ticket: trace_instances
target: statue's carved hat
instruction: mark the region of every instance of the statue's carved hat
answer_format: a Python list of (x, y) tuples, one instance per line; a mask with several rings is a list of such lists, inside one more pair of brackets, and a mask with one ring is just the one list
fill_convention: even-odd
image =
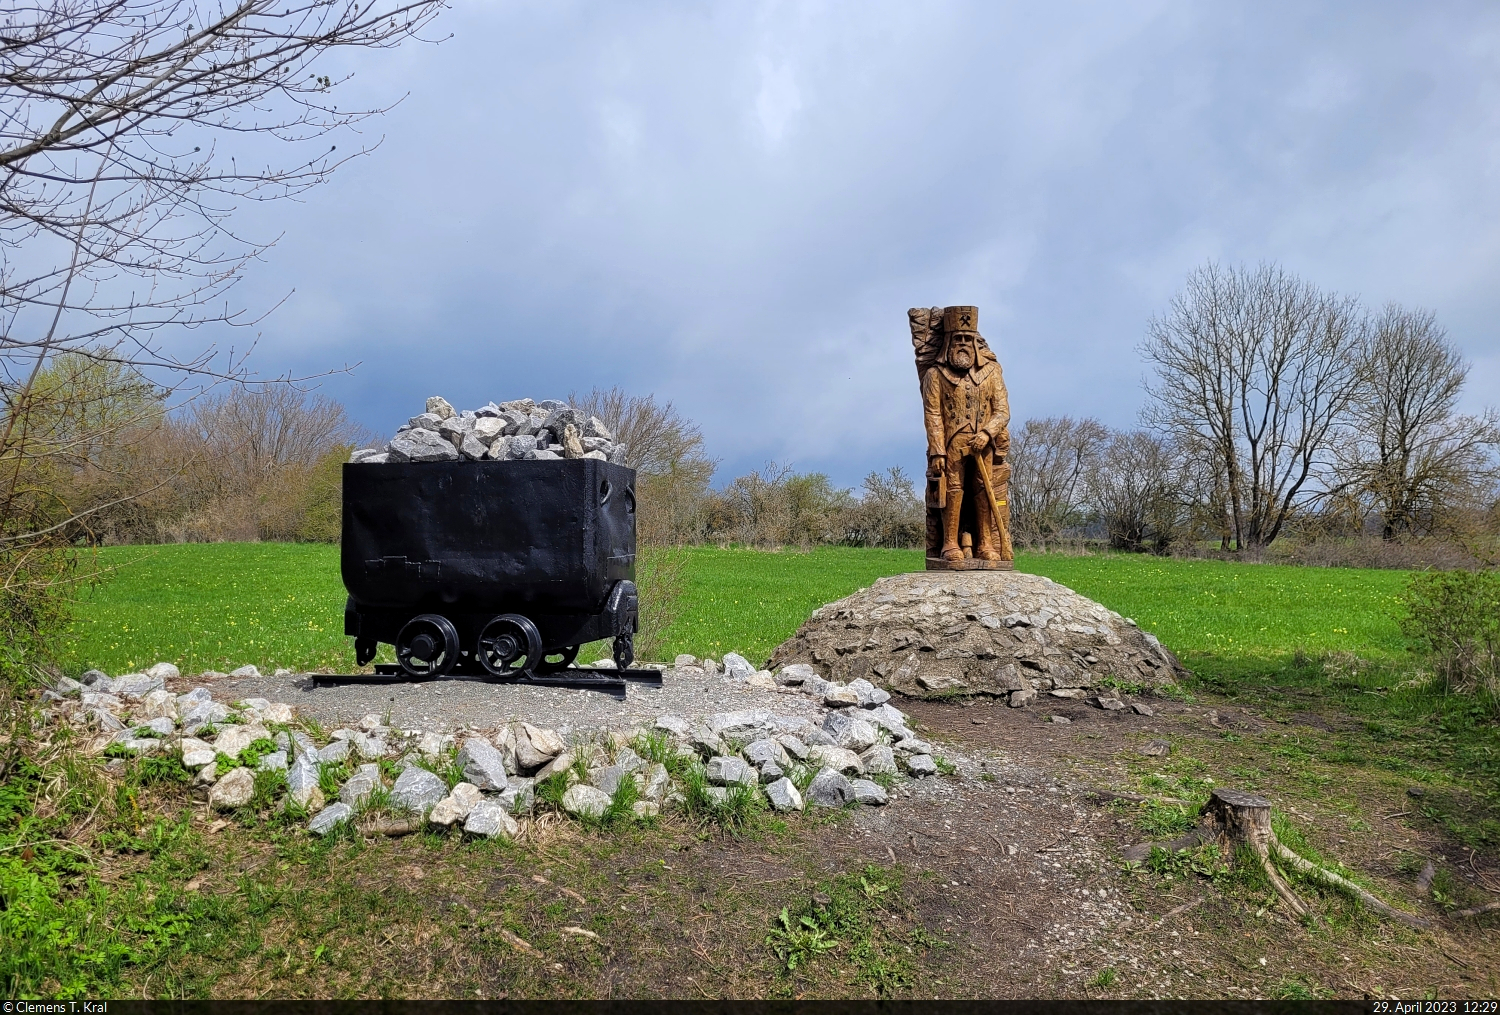
[[(954, 306), (950, 307), (913, 308), (908, 311), (918, 375), (922, 376), (926, 370), (946, 360), (949, 340), (955, 332), (960, 331), (974, 335), (977, 351), (976, 369), (980, 369), (997, 362), (997, 358), (982, 335), (977, 332), (977, 306)], [(966, 312), (968, 316), (967, 324), (962, 317)]]
[(978, 312), (976, 306), (950, 306), (944, 308), (942, 318), (943, 329), (946, 334), (965, 333), (978, 334)]

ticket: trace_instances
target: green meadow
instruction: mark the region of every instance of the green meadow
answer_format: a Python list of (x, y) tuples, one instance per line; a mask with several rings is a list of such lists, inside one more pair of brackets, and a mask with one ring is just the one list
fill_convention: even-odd
[[(1402, 651), (1404, 642), (1394, 618), (1407, 573), (1391, 571), (1303, 568), (1162, 559), (1138, 555), (1071, 556), (1024, 554), (1017, 557), (1018, 570), (1044, 575), (1133, 619), (1178, 652), (1193, 655), (1278, 656), (1301, 649), (1309, 653), (1344, 650), (1367, 655), (1388, 655)], [(751, 658), (764, 658), (820, 604), (843, 596), (884, 576), (921, 568), (921, 552), (832, 548), (807, 553), (704, 549), (691, 550), (687, 604), (673, 630), (672, 644), (700, 656), (739, 651)]]
[[(336, 670), (352, 667), (352, 650), (342, 632), (343, 589), (336, 545), (259, 543), (170, 545), (103, 549), (89, 559), (99, 579), (83, 597), (69, 638), (72, 664), (120, 673), (163, 660), (175, 661), (186, 670), (228, 669), (241, 665)], [(1021, 555), (1017, 569), (1045, 575), (1132, 618), (1185, 658), (1249, 664), (1283, 660), (1297, 650), (1313, 655), (1344, 650), (1371, 658), (1393, 659), (1405, 651), (1395, 618), (1407, 572), (1287, 567), (1106, 554), (1093, 556)], [(921, 568), (920, 552), (831, 548), (808, 552), (694, 548), (685, 553), (684, 590), (664, 654), (720, 655), (731, 650), (761, 661), (817, 607), (887, 576)]]
[[(266, 810), (242, 809), (231, 823), (200, 828), (185, 787), (158, 784), (146, 808), (146, 782), (165, 770), (148, 761), (129, 767), (122, 782), (21, 768), (11, 802), (40, 797), (44, 780), (72, 794), (43, 825), (29, 816), (0, 847), (0, 935), (24, 946), (0, 951), (8, 994), (116, 996), (161, 992), (251, 997), (269, 991), (316, 995), (500, 992), (578, 994), (650, 983), (661, 962), (697, 962), (655, 944), (650, 955), (615, 950), (644, 904), (673, 925), (704, 919), (713, 940), (740, 941), (729, 989), (753, 997), (788, 988), (787, 978), (766, 979), (763, 943), (784, 898), (735, 879), (750, 848), (792, 873), (816, 830), (810, 825), (699, 848), (710, 833), (699, 826), (670, 823), (533, 844), (467, 843), (438, 834), (308, 839)], [(1406, 573), (1264, 566), (1117, 555), (1027, 555), (1017, 562), (1130, 616), (1180, 654), (1196, 674), (1172, 694), (1258, 717), (1223, 728), (1191, 719), (1174, 729), (1172, 762), (1134, 760), (1148, 791), (1170, 771), (1206, 775), (1324, 815), (1320, 835), (1368, 838), (1375, 822), (1401, 817), (1450, 857), (1491, 856), (1500, 843), (1500, 734), (1489, 703), (1415, 678), (1395, 619)], [(82, 600), (71, 633), (72, 663), (118, 673), (170, 659), (188, 672), (242, 666), (350, 669), (353, 651), (340, 631), (344, 596), (336, 546), (302, 544), (201, 544), (107, 549), (91, 558), (99, 578)], [(719, 656), (732, 649), (761, 661), (817, 606), (922, 563), (919, 552), (843, 549), (774, 553), (697, 547), (683, 552), (683, 593), (665, 651)], [(1323, 974), (1303, 953), (1316, 941), (1329, 969), (1359, 947), (1361, 970), (1376, 960), (1405, 964), (1412, 945), (1393, 958), (1388, 930), (1372, 936), (1330, 910), (1327, 926), (1287, 943), (1283, 962), (1313, 983)], [(1240, 939), (1268, 933), (1233, 896), (1204, 927), (1203, 946), (1247, 967), (1267, 946)], [(48, 846), (99, 812), (100, 795), (110, 796), (97, 875), (74, 855)], [(463, 920), (413, 925), (418, 916), (453, 906), (452, 884), (482, 883)], [(547, 956), (544, 978), (527, 981), (495, 927)], [(394, 894), (357, 876), (372, 866), (405, 872)], [(909, 962), (914, 976), (950, 975), (923, 947)], [(565, 919), (585, 923), (603, 943), (578, 941), (555, 928)], [(408, 961), (373, 970), (367, 953), (394, 947)], [(35, 867), (45, 861), (86, 887), (77, 892)], [(841, 972), (826, 979), (833, 992), (865, 989)], [(807, 883), (785, 889), (808, 897), (826, 870), (821, 863)], [(1095, 773), (1106, 782), (1119, 776), (1123, 752)], [(579, 908), (562, 905), (552, 887), (567, 882)], [(1143, 889), (1129, 871), (1117, 875), (1135, 900)], [(31, 860), (15, 849), (24, 834), (39, 847)], [(858, 881), (869, 900), (875, 870), (867, 866)], [(602, 968), (613, 978), (604, 988), (589, 977)], [(965, 932), (945, 922), (948, 941)], [(409, 965), (423, 980), (399, 979)], [(1352, 652), (1371, 665), (1331, 655)]]
[(352, 667), (352, 650), (343, 634), (342, 616), (346, 595), (339, 573), (338, 547), (326, 544), (220, 543), (103, 548), (87, 560), (98, 580), (82, 598), (70, 633), (69, 660), (80, 668), (95, 667), (114, 674), (134, 670), (158, 660), (174, 661), (186, 672), (232, 668), (252, 662), (264, 669), (281, 666), (310, 669)]

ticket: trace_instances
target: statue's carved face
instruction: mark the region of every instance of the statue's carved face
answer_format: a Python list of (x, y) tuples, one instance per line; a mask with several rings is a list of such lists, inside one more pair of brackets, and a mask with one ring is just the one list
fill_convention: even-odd
[(974, 365), (976, 358), (976, 344), (972, 335), (959, 333), (952, 338), (949, 344), (948, 359), (952, 366), (961, 371), (966, 371)]

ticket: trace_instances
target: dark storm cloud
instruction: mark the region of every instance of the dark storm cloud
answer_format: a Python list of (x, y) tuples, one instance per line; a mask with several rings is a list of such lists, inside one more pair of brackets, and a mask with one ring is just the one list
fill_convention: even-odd
[(443, 45), (361, 56), (346, 101), (410, 96), (371, 128), (385, 144), (302, 203), (257, 224), (286, 234), (245, 287), (252, 301), (297, 291), (265, 324), (260, 356), (265, 371), (363, 361), (355, 375), (328, 384), (365, 422), (386, 433), (435, 392), (463, 405), (526, 394), (544, 397), (611, 383), (670, 399), (699, 422), (729, 475), (773, 458), (827, 471), (846, 484), (888, 463), (920, 468), (918, 404), (904, 311), (914, 304), (975, 303), (1005, 366), (1017, 418), (1071, 412), (1129, 425), (1140, 403), (1138, 345), (1145, 324), (1198, 262), (1274, 259), (1328, 287), (1433, 308), (1476, 363), (1470, 400), (1491, 402), (1500, 383), (1496, 272), (1500, 264), (1500, 12), (1491, 5), (912, 4), (464, 4), (442, 18)]

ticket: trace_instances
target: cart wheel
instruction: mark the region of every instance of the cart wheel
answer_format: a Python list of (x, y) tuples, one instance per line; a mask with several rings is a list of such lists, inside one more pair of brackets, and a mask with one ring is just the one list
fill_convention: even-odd
[(544, 661), (541, 648), (541, 637), (534, 623), (522, 615), (508, 614), (495, 617), (482, 630), (478, 639), (476, 655), (484, 669), (493, 676), (507, 679), (529, 676), (540, 668)]
[(424, 614), (413, 618), (400, 631), (395, 644), (397, 661), (405, 673), (417, 679), (428, 679), (446, 675), (454, 668), (459, 656), (459, 638), (453, 624), (444, 616), (433, 614)]
[[(581, 647), (580, 645), (566, 647), (557, 651), (546, 653), (539, 661), (536, 667), (536, 674), (549, 674), (561, 671), (573, 664)], [(553, 657), (558, 657), (555, 661)]]
[(377, 654), (379, 642), (374, 638), (356, 638), (355, 643), (356, 661), (358, 666), (363, 666), (371, 662)]
[(634, 660), (633, 635), (628, 633), (617, 636), (613, 643), (613, 656), (618, 670), (628, 669)]

